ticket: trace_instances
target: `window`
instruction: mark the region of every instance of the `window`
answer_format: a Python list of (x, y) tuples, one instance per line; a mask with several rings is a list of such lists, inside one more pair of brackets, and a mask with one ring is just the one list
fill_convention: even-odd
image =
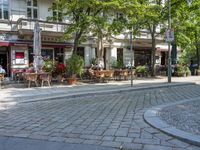
[(9, 7), (8, 0), (0, 0), (0, 19), (9, 19)]
[(38, 18), (38, 1), (36, 0), (27, 0), (27, 18), (36, 19)]
[(63, 16), (62, 12), (59, 8), (59, 5), (58, 5), (54, 3), (53, 4), (53, 21), (60, 22), (64, 21), (63, 20)]

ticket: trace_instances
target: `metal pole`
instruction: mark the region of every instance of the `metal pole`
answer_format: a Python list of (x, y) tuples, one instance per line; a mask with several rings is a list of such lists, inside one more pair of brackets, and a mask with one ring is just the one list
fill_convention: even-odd
[[(170, 51), (171, 42), (168, 42), (168, 83), (171, 83), (171, 49)], [(169, 14), (168, 19), (168, 28), (170, 31), (171, 27), (171, 0), (168, 0), (168, 5), (169, 11), (168, 9), (169, 13), (168, 11)]]
[(133, 85), (133, 40), (132, 35), (133, 33), (131, 28), (130, 35), (130, 44), (131, 58), (131, 88)]

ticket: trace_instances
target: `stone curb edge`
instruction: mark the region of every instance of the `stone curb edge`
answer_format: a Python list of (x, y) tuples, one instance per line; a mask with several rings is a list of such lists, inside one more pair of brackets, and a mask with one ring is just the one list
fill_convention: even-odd
[(182, 141), (198, 146), (200, 146), (200, 136), (198, 135), (191, 134), (191, 133), (180, 130), (168, 124), (160, 118), (158, 114), (160, 110), (161, 110), (165, 107), (166, 107), (179, 104), (181, 103), (198, 100), (200, 99), (199, 97), (195, 98), (187, 99), (185, 100), (173, 103), (162, 105), (152, 108), (148, 109), (144, 114), (143, 117), (145, 121), (146, 122), (153, 127), (169, 135), (177, 138), (181, 140)]
[[(25, 97), (26, 100), (23, 100), (16, 103), (28, 103), (41, 101), (56, 100), (64, 98), (74, 98), (83, 97), (92, 96), (108, 94), (112, 94), (124, 92), (135, 91), (145, 90), (152, 89), (162, 88), (171, 87), (179, 86), (190, 85), (195, 85), (195, 83), (168, 83), (164, 84), (151, 86), (144, 86), (132, 88), (130, 87), (131, 88), (115, 89), (110, 89), (106, 91), (104, 90), (105, 91), (94, 92), (90, 92), (86, 91), (81, 93), (75, 93), (71, 94), (57, 93), (62, 95), (52, 96), (47, 96), (50, 94), (40, 95), (42, 96), (34, 99), (32, 98), (34, 97), (30, 96)], [(0, 103), (12, 103), (17, 101), (11, 100), (9, 101), (0, 101)], [(30, 98), (32, 99), (27, 101), (28, 98), (29, 100)]]

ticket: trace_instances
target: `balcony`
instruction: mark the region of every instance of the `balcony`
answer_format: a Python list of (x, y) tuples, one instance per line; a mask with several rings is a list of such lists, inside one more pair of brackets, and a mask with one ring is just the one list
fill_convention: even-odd
[(64, 32), (69, 26), (70, 24), (63, 23), (51, 22), (39, 20), (31, 19), (26, 19), (20, 18), (17, 22), (17, 29), (20, 35), (29, 35), (33, 34), (34, 26), (35, 26), (35, 22), (38, 21), (41, 29), (42, 29), (42, 35), (48, 36), (52, 36), (52, 34), (55, 36), (63, 36)]

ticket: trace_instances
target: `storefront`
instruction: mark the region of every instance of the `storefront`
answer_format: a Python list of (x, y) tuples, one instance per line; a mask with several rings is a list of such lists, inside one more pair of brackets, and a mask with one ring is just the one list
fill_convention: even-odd
[[(16, 70), (23, 70), (28, 68), (30, 63), (33, 63), (33, 55), (34, 57), (33, 48), (33, 43), (30, 41), (23, 42), (21, 41), (3, 41), (5, 42), (0, 42), (0, 63), (6, 71), (7, 72), (7, 76), (13, 76), (13, 72)], [(65, 54), (69, 48), (70, 50), (72, 46), (72, 44), (66, 43), (52, 43), (44, 42), (43, 44), (42, 42), (41, 55), (44, 57), (42, 58), (47, 58), (51, 59), (64, 63), (65, 59)]]

